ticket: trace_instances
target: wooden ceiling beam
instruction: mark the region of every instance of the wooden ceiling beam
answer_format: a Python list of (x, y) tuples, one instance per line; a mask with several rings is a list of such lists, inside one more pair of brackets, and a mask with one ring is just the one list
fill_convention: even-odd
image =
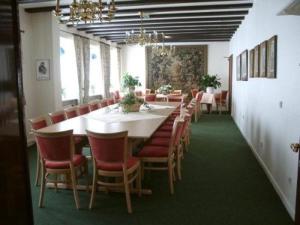
[[(163, 26), (182, 25), (192, 25), (211, 26), (223, 26), (240, 25), (241, 23), (240, 21), (230, 22), (207, 22), (189, 21), (175, 20), (175, 21), (164, 23), (166, 22), (145, 22), (143, 23), (143, 27), (157, 26), (158, 27)], [(134, 27), (132, 28), (140, 27), (141, 25), (141, 23), (137, 22), (139, 23), (135, 23), (119, 24), (118, 23), (112, 24), (103, 24), (98, 26), (88, 27), (78, 27), (77, 30), (82, 31), (86, 31), (98, 29), (103, 28), (115, 28)]]
[[(169, 29), (187, 29), (189, 28), (205, 30), (214, 29), (221, 29), (219, 30), (226, 29), (236, 29), (239, 27), (237, 26), (232, 25), (226, 26), (214, 26), (188, 25), (177, 25), (175, 26), (159, 26), (161, 27), (154, 26), (150, 27), (146, 27), (145, 26), (146, 30), (153, 31), (159, 31)], [(133, 31), (138, 32), (140, 31), (140, 27), (138, 26), (136, 27), (129, 27), (105, 28), (100, 28), (86, 31), (86, 33), (92, 33), (104, 31), (122, 31), (127, 32), (125, 31), (130, 31), (135, 30)]]

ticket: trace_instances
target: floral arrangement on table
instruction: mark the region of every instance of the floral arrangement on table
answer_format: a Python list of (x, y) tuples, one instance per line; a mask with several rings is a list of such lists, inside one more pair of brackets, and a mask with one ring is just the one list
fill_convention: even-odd
[(129, 73), (125, 73), (122, 77), (121, 83), (123, 91), (124, 89), (126, 93), (122, 99), (119, 103), (124, 113), (125, 112), (138, 112), (140, 108), (141, 105), (144, 104), (144, 100), (140, 98), (137, 97), (134, 92), (136, 86), (142, 86), (137, 77), (135, 78), (131, 75)]
[(218, 75), (211, 75), (207, 74), (202, 76), (199, 83), (201, 84), (199, 86), (206, 90), (206, 92), (211, 93), (213, 93), (213, 90), (221, 86), (220, 77), (219, 79)]
[(163, 94), (168, 94), (172, 92), (173, 91), (173, 87), (169, 84), (165, 84), (167, 85), (162, 85), (162, 86), (158, 88), (158, 93)]

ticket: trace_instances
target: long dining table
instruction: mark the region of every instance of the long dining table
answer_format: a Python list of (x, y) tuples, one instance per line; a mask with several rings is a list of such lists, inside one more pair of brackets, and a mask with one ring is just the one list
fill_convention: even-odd
[[(130, 154), (132, 154), (132, 150), (135, 140), (144, 140), (150, 138), (152, 135), (161, 125), (176, 109), (180, 104), (180, 102), (151, 102), (148, 107), (142, 106), (141, 107), (139, 112), (132, 112), (126, 113), (122, 112), (121, 108), (116, 104), (98, 109), (84, 115), (79, 116), (39, 129), (40, 132), (56, 132), (68, 130), (73, 130), (73, 134), (77, 136), (87, 136), (86, 130), (90, 130), (94, 132), (105, 133), (111, 133), (123, 131), (128, 131), (128, 147)], [(57, 187), (64, 188), (69, 188), (68, 185), (60, 184)], [(147, 194), (151, 193), (151, 190), (144, 190), (143, 193)], [(48, 187), (53, 187), (53, 184), (48, 184)], [(85, 189), (80, 187), (77, 189)]]

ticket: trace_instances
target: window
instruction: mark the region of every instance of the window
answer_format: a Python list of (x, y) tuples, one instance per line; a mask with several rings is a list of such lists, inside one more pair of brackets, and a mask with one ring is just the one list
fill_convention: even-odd
[(111, 47), (110, 50), (110, 90), (111, 92), (116, 90), (120, 90), (120, 76), (118, 54), (118, 49), (115, 47)]
[(90, 76), (89, 81), (90, 79), (89, 86), (89, 95), (91, 96), (98, 95), (102, 94), (102, 87), (101, 85), (103, 81), (102, 77), (101, 62), (100, 51), (100, 47), (99, 43), (95, 42), (91, 42), (90, 47)]
[(73, 37), (74, 36), (63, 33), (61, 33), (60, 40), (60, 65), (61, 87), (61, 93), (62, 101), (70, 100), (75, 99), (79, 99), (79, 88), (78, 83), (77, 68), (74, 42)]

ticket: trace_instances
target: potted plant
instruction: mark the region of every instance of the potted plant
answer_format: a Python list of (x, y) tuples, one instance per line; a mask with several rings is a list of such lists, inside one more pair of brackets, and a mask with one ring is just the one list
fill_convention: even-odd
[(206, 92), (212, 94), (216, 88), (221, 87), (221, 82), (219, 81), (220, 79), (217, 75), (213, 75), (205, 74), (207, 75), (203, 75), (200, 80), (200, 86), (204, 89), (206, 89)]
[(122, 87), (125, 90), (129, 90), (127, 91), (132, 92), (134, 91), (136, 86), (141, 86), (141, 84), (136, 76), (135, 79), (133, 76), (128, 73), (125, 73), (122, 77), (121, 83)]
[(169, 84), (165, 85), (162, 85), (162, 86), (158, 88), (158, 92), (162, 94), (167, 94), (171, 93), (173, 89), (171, 85)]
[(138, 79), (139, 78), (134, 78), (133, 76), (128, 73), (125, 73), (122, 77), (122, 81), (121, 81), (123, 90), (126, 90), (126, 93), (122, 99), (119, 103), (124, 113), (125, 112), (138, 112), (140, 108), (140, 107), (144, 102), (144, 100), (140, 98), (137, 97), (134, 92), (136, 86), (141, 86), (141, 84)]

